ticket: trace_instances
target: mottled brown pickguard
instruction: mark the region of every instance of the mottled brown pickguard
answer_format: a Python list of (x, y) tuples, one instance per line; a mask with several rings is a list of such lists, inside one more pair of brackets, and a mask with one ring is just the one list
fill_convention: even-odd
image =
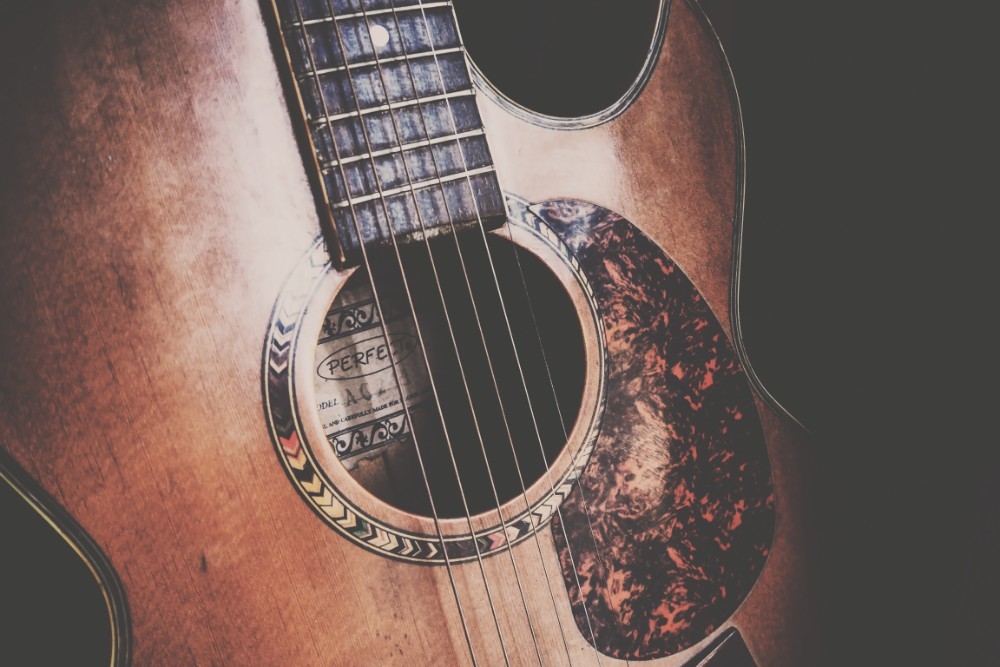
[[(695, 644), (721, 625), (748, 594), (767, 558), (774, 530), (774, 503), (769, 463), (760, 421), (744, 371), (721, 325), (684, 272), (635, 226), (609, 210), (581, 201), (554, 201), (531, 207), (571, 248), (593, 288), (607, 337), (608, 399), (601, 433), (590, 462), (552, 526), (579, 631), (603, 653), (619, 658), (648, 659), (666, 656)], [(562, 538), (564, 524), (570, 545)]]

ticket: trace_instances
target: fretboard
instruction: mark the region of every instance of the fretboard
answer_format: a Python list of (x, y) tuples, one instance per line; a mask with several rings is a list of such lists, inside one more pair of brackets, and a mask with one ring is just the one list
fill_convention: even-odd
[(273, 0), (288, 63), (293, 78), (325, 202), (330, 211), (342, 261), (349, 265), (361, 262), (360, 243), (367, 247), (401, 243), (477, 224), (493, 229), (504, 221), (504, 204), (475, 100), (473, 88), (450, 2), (407, 0)]

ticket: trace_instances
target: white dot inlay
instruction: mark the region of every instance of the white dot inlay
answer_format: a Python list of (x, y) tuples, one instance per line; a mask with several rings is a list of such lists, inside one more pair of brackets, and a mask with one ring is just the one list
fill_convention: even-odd
[(372, 42), (376, 48), (384, 47), (389, 41), (389, 34), (386, 28), (380, 25), (372, 25), (370, 28), (370, 34)]

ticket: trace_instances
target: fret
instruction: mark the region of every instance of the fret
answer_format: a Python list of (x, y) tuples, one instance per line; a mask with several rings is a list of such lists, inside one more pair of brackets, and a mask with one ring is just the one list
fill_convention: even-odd
[(331, 23), (367, 17), (371, 19), (394, 19), (393, 14), (400, 18), (406, 17), (408, 13), (414, 12), (419, 13), (421, 8), (426, 10), (448, 8), (452, 5), (448, 2), (429, 2), (422, 5), (410, 6), (397, 6), (394, 11), (392, 7), (368, 10), (364, 12), (358, 11), (351, 13), (339, 14), (335, 16), (321, 16), (310, 19), (305, 19), (301, 23), (293, 20), (282, 24), (286, 27), (310, 26), (325, 23)]
[[(433, 140), (474, 132), (482, 132), (482, 125), (473, 96), (467, 96), (448, 100), (439, 100), (342, 119), (332, 123), (316, 126), (312, 132), (314, 147), (321, 167), (336, 163), (337, 153), (344, 162), (367, 153), (368, 144), (375, 153), (395, 147)], [(400, 137), (395, 136), (397, 127)], [(337, 150), (332, 147), (336, 140)]]
[[(401, 104), (433, 100), (450, 93), (472, 93), (472, 84), (467, 71), (463, 53), (459, 51), (442, 55), (392, 62), (379, 68), (375, 66), (361, 66), (348, 72), (343, 71), (304, 80), (299, 83), (309, 119), (314, 122), (325, 122), (348, 116), (355, 113), (386, 108), (398, 108)], [(445, 89), (441, 88), (442, 77), (437, 75), (438, 71), (443, 72)], [(325, 118), (322, 114), (324, 107), (330, 116)], [(418, 86), (414, 91), (413, 82)]]
[[(408, 55), (412, 58), (421, 53), (447, 49), (459, 49), (461, 45), (449, 5), (401, 17), (397, 15), (386, 20), (373, 21), (364, 17), (349, 19), (345, 17), (337, 21), (287, 28), (286, 33), (290, 38), (290, 49), (296, 76), (303, 76), (311, 73), (307, 55), (310, 49), (314, 57), (316, 69), (322, 71), (354, 64)], [(378, 25), (385, 29), (389, 38), (386, 44), (376, 48), (371, 41), (368, 24)]]
[[(390, 233), (382, 207), (384, 203), (392, 222), (392, 231), (398, 242), (411, 242), (449, 232), (451, 228), (464, 229), (478, 224), (477, 211), (504, 211), (504, 204), (492, 167), (467, 177), (458, 176), (440, 183), (424, 183), (420, 189), (403, 188), (400, 192), (388, 193), (383, 197), (372, 196), (331, 208), (337, 230), (352, 228), (356, 218), (366, 245), (384, 245), (390, 243)], [(345, 253), (349, 258), (359, 253), (357, 234), (343, 236), (340, 240)], [(420, 220), (436, 222), (421, 228)], [(419, 215), (414, 206), (414, 199), (419, 207)], [(500, 216), (498, 225), (504, 220)]]
[(310, 70), (296, 77), (301, 81), (319, 76), (365, 67), (374, 67), (379, 64), (401, 62), (427, 56), (429, 57), (460, 53), (464, 53), (462, 47), (454, 47), (438, 50), (430, 49), (430, 50), (410, 55), (402, 55), (383, 58), (379, 58), (369, 61), (344, 65), (326, 69), (322, 69), (314, 72)]
[(360, 244), (384, 244), (394, 239), (404, 242), (481, 223), (489, 230), (502, 224), (506, 211), (475, 100), (474, 89), (450, 3), (396, 0), (395, 12), (389, 0), (274, 0), (292, 79), (297, 91), (325, 198), (346, 263), (358, 263)]
[[(422, 2), (418, 0), (366, 0), (363, 4), (357, 0), (298, 0), (303, 22), (309, 23), (335, 20), (330, 15), (330, 7), (337, 18), (357, 17), (365, 14), (374, 15), (391, 14), (394, 6), (397, 12), (419, 10), (422, 6), (426, 8), (450, 6), (450, 2)], [(279, 16), (282, 26), (295, 25), (298, 21), (298, 16), (294, 6), (289, 7), (290, 3), (277, 3)]]
[(483, 136), (485, 132), (481, 129), (458, 134), (441, 136), (374, 151), (370, 153), (362, 153), (330, 162), (321, 164), (321, 168), (325, 170), (335, 168), (340, 164), (349, 164), (354, 162), (387, 156), (412, 150), (421, 147), (426, 147), (440, 144), (455, 139), (463, 139), (475, 136)]
[[(409, 183), (390, 189), (354, 197), (331, 203), (331, 207), (335, 209), (344, 209), (367, 202), (375, 201), (382, 197), (389, 198), (395, 195), (423, 190), (437, 186), (441, 183), (447, 183), (473, 176), (495, 172), (495, 167), (488, 166), (464, 172), (453, 174), (410, 184)], [(442, 208), (442, 218), (447, 219), (447, 214)]]
[(344, 119), (360, 117), (383, 111), (391, 111), (414, 107), (418, 104), (441, 101), (446, 101), (464, 97), (472, 97), (475, 93), (471, 89), (419, 98), (395, 103), (383, 104), (358, 111), (353, 111), (317, 118), (313, 123), (323, 123), (336, 122)]
[(331, 7), (334, 15), (360, 14), (363, 10), (369, 13), (376, 11), (390, 11), (394, 4), (397, 9), (408, 8), (419, 8), (420, 0), (397, 0), (393, 2), (382, 0), (378, 2), (365, 1), (363, 5), (357, 0), (299, 0), (294, 5), (291, 0), (284, 2), (276, 2), (278, 17), (282, 25), (289, 25), (301, 19), (305, 21), (330, 20)]
[(348, 202), (361, 197), (395, 190), (409, 180), (428, 181), (438, 178), (447, 178), (492, 165), (484, 136), (473, 136), (409, 150), (356, 161), (325, 169), (322, 174), (332, 202)]

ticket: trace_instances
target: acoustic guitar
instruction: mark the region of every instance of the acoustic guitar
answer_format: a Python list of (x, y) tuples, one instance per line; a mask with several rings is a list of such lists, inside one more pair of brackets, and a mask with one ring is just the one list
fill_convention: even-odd
[[(743, 144), (738, 102), (724, 54), (696, 2), (655, 2), (647, 54), (624, 93), (595, 111), (570, 117), (531, 109), (509, 96), (467, 57), (452, 3), (432, 0), (275, 0), (262, 3), (173, 0), (161, 3), (98, 2), (58, 8), (33, 82), (17, 92), (3, 188), (3, 477), (55, 525), (86, 561), (103, 588), (112, 624), (113, 664), (544, 665), (692, 664), (722, 642), (742, 641), (760, 666), (819, 663), (811, 563), (808, 438), (760, 385), (744, 359), (737, 314), (743, 183)], [(542, 46), (510, 38), (521, 58)]]

